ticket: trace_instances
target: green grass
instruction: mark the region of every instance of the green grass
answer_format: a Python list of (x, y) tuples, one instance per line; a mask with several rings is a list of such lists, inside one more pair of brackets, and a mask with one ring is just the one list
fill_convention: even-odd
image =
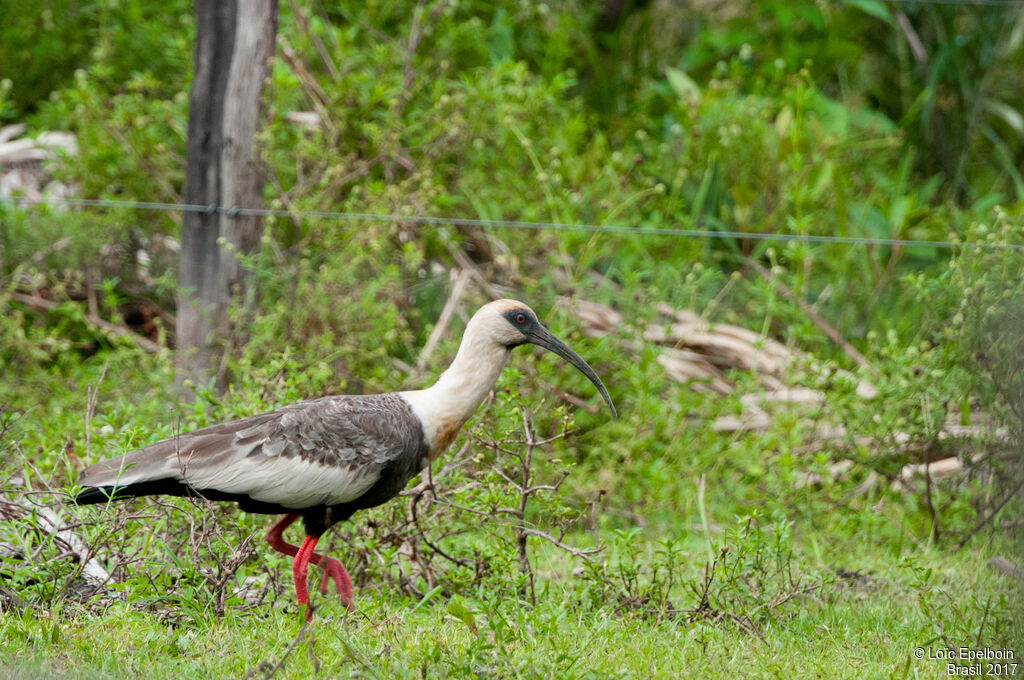
[[(579, 604), (572, 583), (545, 582), (536, 609), (518, 598), (496, 599), (483, 592), (464, 600), (477, 631), (452, 614), (441, 597), (422, 604), (370, 586), (357, 589), (357, 612), (349, 614), (330, 598), (317, 604), (317, 621), (304, 628), (290, 600), (244, 612), (229, 610), (223, 618), (200, 612), (193, 619), (168, 622), (163, 616), (118, 602), (89, 613), (69, 604), (31, 614), (6, 613), (0, 624), (0, 647), (11, 677), (40, 676), (78, 678), (145, 677), (149, 678), (238, 677), (283, 663), (275, 678), (329, 677), (520, 677), (524, 678), (777, 677), (917, 678), (946, 677), (945, 662), (914, 659), (914, 648), (944, 646), (941, 636), (960, 629), (980, 632), (981, 645), (1022, 651), (1022, 620), (1019, 604), (1022, 590), (985, 568), (981, 550), (955, 556), (929, 551), (914, 558), (916, 567), (935, 569), (938, 583), (922, 588), (909, 570), (879, 559), (864, 584), (835, 584), (801, 600), (789, 617), (761, 628), (762, 640), (732, 625), (693, 624), (681, 618), (617, 614), (613, 602), (592, 607)], [(922, 597), (932, 597), (941, 613), (934, 619), (920, 605)], [(983, 608), (963, 606), (972, 598)]]

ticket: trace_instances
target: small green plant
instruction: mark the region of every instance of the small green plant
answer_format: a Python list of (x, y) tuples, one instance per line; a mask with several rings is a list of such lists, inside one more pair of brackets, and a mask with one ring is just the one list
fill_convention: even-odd
[(616, 601), (623, 613), (654, 617), (659, 621), (665, 617), (712, 625), (730, 623), (760, 638), (762, 626), (771, 621), (784, 620), (795, 613), (793, 605), (804, 602), (830, 584), (830, 579), (805, 567), (794, 559), (790, 521), (780, 520), (766, 527), (758, 515), (737, 518), (737, 526), (726, 533), (724, 542), (714, 549), (711, 560), (703, 565), (702, 576), (694, 577), (689, 557), (678, 539), (661, 539), (650, 553), (645, 554), (642, 532), (638, 529), (614, 531), (611, 549), (615, 559), (589, 563), (583, 575), (594, 589), (591, 594), (598, 601), (609, 599)]

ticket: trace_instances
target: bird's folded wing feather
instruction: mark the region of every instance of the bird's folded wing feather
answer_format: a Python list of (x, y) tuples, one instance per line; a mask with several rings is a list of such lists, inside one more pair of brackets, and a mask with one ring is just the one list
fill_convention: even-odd
[(182, 434), (86, 468), (79, 483), (88, 487), (118, 487), (164, 479), (182, 481), (197, 490), (217, 490), (295, 509), (350, 502), (367, 491), (379, 478), (383, 469), (403, 457), (414, 458), (423, 454), (423, 430), (406, 402), (397, 394), (327, 397), (295, 404), (270, 412)]

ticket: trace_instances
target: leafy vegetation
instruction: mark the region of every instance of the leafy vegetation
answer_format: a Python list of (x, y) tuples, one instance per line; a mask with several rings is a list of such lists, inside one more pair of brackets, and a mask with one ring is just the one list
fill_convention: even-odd
[[(261, 151), (269, 204), (290, 214), (270, 219), (262, 250), (242, 258), (254, 284), (224, 350), (225, 394), (200, 385), (191, 403), (176, 394), (170, 351), (135, 342), (139, 335), (166, 347), (174, 305), (176, 212), (0, 204), (0, 479), (0, 676), (432, 677), (946, 676), (946, 663), (914, 658), (916, 647), (1007, 648), (1024, 655), (1021, 581), (986, 566), (993, 556), (1022, 564), (1022, 251), (999, 246), (1024, 244), (1022, 11), (1016, 7), (876, 2), (768, 2), (757, 6), (649, 3), (422, 2), (357, 3), (284, 2)], [(182, 431), (327, 393), (384, 391), (428, 384), (458, 347), (458, 317), (430, 356), (420, 356), (459, 271), (471, 271), (460, 314), (499, 294), (527, 300), (605, 378), (622, 417), (588, 407), (589, 383), (550, 358), (521, 351), (452, 450), (410, 493), (332, 530), (321, 545), (347, 565), (356, 582), (357, 613), (348, 615), (333, 596), (313, 596), (319, 622), (303, 627), (293, 605), (288, 563), (261, 544), (268, 518), (178, 498), (78, 510), (63, 503), (82, 466)], [(193, 29), (187, 4), (139, 2), (53, 3), (21, 10), (0, 29), (0, 117), (77, 135), (78, 150), (45, 169), (84, 198), (180, 202)], [(669, 377), (647, 329), (666, 325), (664, 310), (694, 310), (710, 323), (741, 325), (793, 352), (784, 382), (825, 395), (820, 403), (775, 409), (764, 428), (721, 429), (715, 422), (745, 413), (744, 395), (766, 391), (756, 374), (730, 370), (727, 395)], [(479, 227), (310, 216), (315, 210), (618, 227), (625, 229)], [(623, 317), (599, 334), (576, 312), (571, 299), (608, 305)], [(813, 241), (815, 235), (940, 242), (855, 244)], [(910, 474), (951, 458), (963, 468), (950, 477)], [(49, 527), (71, 531), (98, 561), (75, 562), (82, 551)], [(317, 113), (313, 126), (292, 122), (295, 110)], [(101, 588), (89, 579), (95, 567), (111, 575)], [(725, 238), (691, 237), (694, 229), (733, 234)]]

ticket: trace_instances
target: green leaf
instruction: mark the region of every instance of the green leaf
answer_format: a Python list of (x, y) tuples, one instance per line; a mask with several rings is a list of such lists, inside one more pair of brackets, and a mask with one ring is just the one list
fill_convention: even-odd
[(882, 20), (891, 26), (896, 27), (896, 23), (890, 11), (886, 5), (879, 0), (846, 0), (846, 4), (851, 6), (875, 18)]
[(701, 92), (699, 87), (695, 81), (683, 71), (672, 67), (666, 67), (665, 72), (669, 83), (673, 90), (682, 98), (695, 98), (699, 99)]
[(1024, 117), (1018, 110), (1003, 102), (992, 98), (985, 98), (982, 103), (983, 108), (1002, 120), (1004, 122), (1019, 135), (1024, 137)]
[(473, 612), (467, 607), (462, 598), (455, 596), (450, 601), (447, 608), (448, 613), (461, 621), (476, 635), (477, 629)]

